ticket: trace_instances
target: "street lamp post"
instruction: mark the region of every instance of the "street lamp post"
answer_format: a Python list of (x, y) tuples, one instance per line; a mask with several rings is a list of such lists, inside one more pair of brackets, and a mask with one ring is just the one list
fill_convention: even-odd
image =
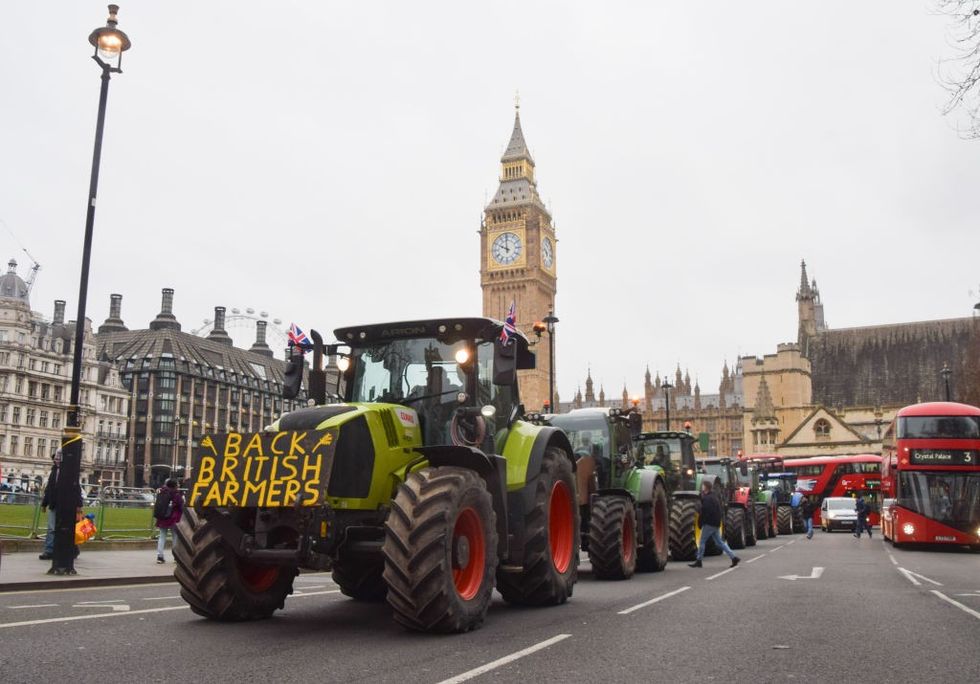
[(665, 399), (666, 423), (665, 429), (668, 430), (670, 429), (670, 414), (669, 391), (673, 386), (665, 380), (661, 386), (663, 390)]
[(949, 380), (952, 373), (952, 371), (945, 362), (944, 365), (940, 372), (944, 382), (945, 390), (945, 401), (951, 401), (951, 396)]
[(553, 413), (558, 413), (558, 407), (555, 406), (554, 397), (554, 336), (556, 325), (560, 320), (554, 316), (554, 311), (550, 310), (548, 316), (543, 319), (543, 321), (547, 327), (549, 338), (549, 388), (548, 397), (549, 405)]
[(56, 489), (56, 523), (54, 552), (52, 566), (48, 573), (57, 575), (76, 574), (74, 567), (74, 538), (75, 516), (80, 490), (79, 480), (82, 443), (79, 403), (87, 293), (91, 248), (108, 88), (111, 73), (121, 73), (121, 54), (132, 46), (128, 36), (117, 28), (118, 5), (108, 5), (109, 15), (105, 26), (93, 30), (88, 40), (95, 49), (93, 58), (102, 69), (100, 94), (88, 200), (80, 280), (79, 297), (75, 328), (70, 398), (66, 422), (62, 439), (62, 458)]

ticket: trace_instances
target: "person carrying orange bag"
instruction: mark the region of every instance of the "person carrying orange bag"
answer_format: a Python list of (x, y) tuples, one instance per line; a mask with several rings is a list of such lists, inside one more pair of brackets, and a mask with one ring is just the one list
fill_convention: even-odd
[(90, 513), (83, 517), (76, 523), (75, 530), (75, 544), (79, 545), (84, 543), (93, 537), (96, 533), (97, 529), (94, 523), (94, 514)]

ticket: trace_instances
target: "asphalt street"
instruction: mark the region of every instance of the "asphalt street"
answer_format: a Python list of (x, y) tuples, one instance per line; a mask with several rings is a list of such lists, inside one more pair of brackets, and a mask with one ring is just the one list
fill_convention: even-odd
[(739, 551), (743, 563), (730, 571), (727, 557), (707, 557), (702, 570), (671, 562), (664, 573), (638, 575), (628, 582), (594, 581), (586, 563), (572, 599), (564, 606), (540, 609), (513, 608), (496, 599), (482, 628), (465, 635), (437, 636), (407, 632), (392, 622), (386, 604), (359, 604), (341, 595), (327, 574), (301, 574), (285, 609), (269, 620), (242, 624), (217, 624), (198, 618), (183, 604), (175, 583), (104, 588), (27, 591), (0, 594), (0, 673), (5, 684), (64, 678), (77, 682), (157, 679), (220, 682), (289, 681), (438, 683), (447, 681), (546, 682), (722, 681), (731, 682), (980, 681), (980, 555), (954, 550), (896, 550), (880, 540), (817, 532), (810, 542), (800, 535), (761, 541), (756, 547)]

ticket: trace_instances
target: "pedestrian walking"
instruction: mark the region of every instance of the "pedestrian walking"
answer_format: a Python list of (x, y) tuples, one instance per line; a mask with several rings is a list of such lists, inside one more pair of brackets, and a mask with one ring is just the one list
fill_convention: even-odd
[(857, 515), (857, 519), (855, 525), (855, 537), (860, 538), (864, 530), (867, 530), (869, 538), (873, 537), (871, 527), (868, 521), (868, 517), (870, 510), (863, 497), (859, 495), (855, 507)]
[(171, 549), (176, 545), (173, 529), (181, 518), (184, 502), (183, 497), (178, 488), (178, 482), (174, 479), (168, 479), (163, 487), (158, 491), (154, 506), (154, 516), (156, 520), (156, 526), (159, 530), (157, 550), (157, 563), (161, 564), (165, 562), (164, 554), (167, 532), (170, 531), (171, 543)]
[(701, 530), (700, 540), (695, 561), (688, 566), (696, 569), (701, 567), (707, 541), (711, 538), (731, 560), (731, 567), (735, 567), (740, 562), (740, 558), (734, 554), (722, 537), (719, 532), (722, 520), (722, 506), (716, 494), (712, 493), (712, 484), (706, 480), (702, 482), (701, 495), (701, 509), (699, 519), (699, 526)]
[(813, 514), (815, 509), (815, 505), (808, 497), (804, 496), (801, 506), (801, 511), (806, 527), (806, 539), (811, 540), (813, 536)]
[[(59, 448), (52, 455), (52, 465), (42, 498), (41, 505), (41, 511), (46, 513), (47, 529), (42, 553), (37, 557), (41, 560), (51, 560), (54, 556), (57, 498), (57, 484), (61, 469), (62, 453)], [(80, 486), (76, 484), (78, 501), (77, 506), (76, 517), (80, 515), (83, 503)], [(78, 557), (80, 553), (79, 546), (74, 545), (74, 557)]]

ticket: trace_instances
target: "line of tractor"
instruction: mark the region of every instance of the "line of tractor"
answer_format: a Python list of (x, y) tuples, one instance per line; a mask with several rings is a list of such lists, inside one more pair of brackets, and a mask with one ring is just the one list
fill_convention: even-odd
[[(581, 409), (562, 414), (527, 414), (520, 402), (518, 371), (535, 367), (527, 337), (500, 322), (484, 318), (458, 318), (359, 326), (335, 330), (337, 343), (326, 345), (314, 330), (307, 344), (292, 347), (284, 393), (294, 399), (306, 388), (309, 407), (285, 414), (259, 434), (219, 433), (205, 437), (196, 458), (187, 511), (178, 526), (175, 556), (182, 595), (196, 614), (221, 622), (266, 618), (283, 606), (300, 568), (330, 570), (343, 593), (359, 602), (387, 601), (397, 622), (411, 630), (456, 633), (475, 629), (484, 622), (494, 589), (510, 604), (532, 606), (558, 605), (570, 599), (577, 580), (580, 549), (586, 550), (595, 579), (627, 580), (637, 572), (659, 572), (671, 561), (693, 560), (699, 540), (698, 517), (700, 483), (710, 479), (725, 508), (723, 534), (734, 549), (754, 545), (757, 539), (803, 531), (791, 478), (775, 463), (695, 458), (694, 437), (687, 431), (644, 432), (636, 409)], [(324, 361), (328, 355), (340, 359), (343, 376), (333, 392), (328, 391)]]

